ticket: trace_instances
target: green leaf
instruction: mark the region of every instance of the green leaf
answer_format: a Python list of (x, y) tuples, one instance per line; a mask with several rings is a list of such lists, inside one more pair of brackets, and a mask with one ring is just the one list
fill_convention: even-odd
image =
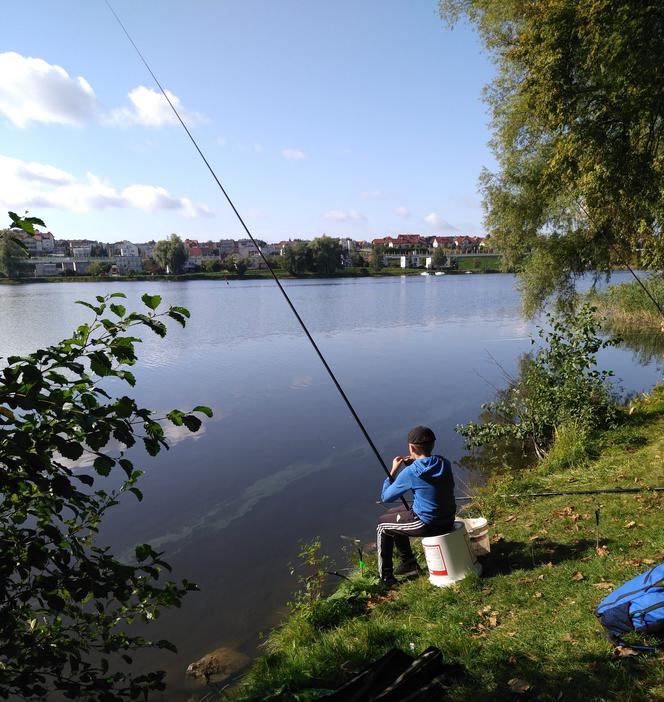
[(157, 295), (151, 295), (144, 293), (141, 298), (145, 305), (152, 310), (156, 310), (161, 302), (161, 296)]
[(111, 311), (119, 317), (123, 318), (126, 312), (126, 308), (122, 305), (118, 304), (113, 304), (113, 302), (110, 306)]
[(126, 294), (125, 294), (121, 292), (114, 292), (107, 297), (112, 298), (125, 298), (126, 300)]
[(194, 407), (192, 411), (194, 412), (198, 412), (202, 413), (208, 417), (209, 418), (213, 417), (213, 412), (211, 408), (206, 406), (202, 406), (200, 405), (195, 407)]
[(200, 428), (202, 424), (201, 420), (199, 418), (192, 415), (185, 415), (182, 419), (182, 421), (187, 428), (192, 432), (197, 432)]
[(105, 455), (101, 455), (96, 458), (93, 465), (98, 474), (104, 476), (108, 476), (112, 468), (115, 464), (116, 461)]
[(153, 553), (153, 551), (149, 544), (144, 543), (139, 545), (135, 549), (135, 554), (138, 561), (141, 562), (147, 560)]

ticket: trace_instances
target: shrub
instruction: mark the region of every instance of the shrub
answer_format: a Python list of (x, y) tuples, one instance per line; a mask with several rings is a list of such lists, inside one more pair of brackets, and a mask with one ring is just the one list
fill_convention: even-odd
[(521, 374), (506, 390), (500, 393), (498, 401), (483, 405), (488, 421), (458, 426), (455, 430), (465, 438), (467, 447), (503, 445), (507, 442), (519, 441), (532, 448), (538, 457), (543, 457), (553, 443), (558, 431), (565, 433), (572, 427), (581, 435), (611, 425), (616, 415), (615, 399), (607, 380), (614, 372), (596, 369), (596, 354), (600, 349), (617, 344), (617, 340), (604, 340), (599, 337), (596, 308), (586, 304), (573, 315), (558, 317), (548, 314), (549, 332), (540, 326), (537, 334), (545, 343), (535, 354), (526, 356), (522, 361)]

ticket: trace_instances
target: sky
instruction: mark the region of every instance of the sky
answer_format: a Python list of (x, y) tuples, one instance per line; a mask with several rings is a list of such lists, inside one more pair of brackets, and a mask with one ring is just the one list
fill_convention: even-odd
[[(437, 15), (437, 0), (187, 0), (111, 0), (114, 7), (167, 90), (255, 236), (268, 241), (329, 235), (366, 239), (401, 233), (482, 235), (482, 207), (476, 184), (482, 168), (496, 166), (489, 148), (488, 111), (481, 98), (482, 87), (492, 79), (493, 69), (474, 32), (463, 23), (450, 30)], [(90, 238), (105, 241), (162, 239), (172, 233), (201, 240), (242, 237), (238, 222), (103, 0), (23, 0), (3, 7), (4, 37), (0, 54), (0, 207), (41, 217), (57, 238)]]

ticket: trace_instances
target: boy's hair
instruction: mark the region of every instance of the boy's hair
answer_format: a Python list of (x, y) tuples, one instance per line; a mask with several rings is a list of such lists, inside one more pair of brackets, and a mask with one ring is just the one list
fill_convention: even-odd
[(420, 455), (430, 456), (432, 453), (435, 445), (435, 441), (430, 441), (430, 442), (419, 444), (415, 444), (411, 443), (411, 446), (413, 446), (416, 452)]

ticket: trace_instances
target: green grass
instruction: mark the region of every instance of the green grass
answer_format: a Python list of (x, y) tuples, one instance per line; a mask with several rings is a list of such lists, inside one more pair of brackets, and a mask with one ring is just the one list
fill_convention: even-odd
[[(659, 331), (662, 321), (661, 316), (656, 307), (640, 285), (635, 281), (611, 286), (600, 293), (594, 292), (590, 294), (590, 298), (600, 308), (612, 330), (619, 332), (637, 330), (642, 332), (650, 329)], [(646, 276), (641, 275), (641, 281), (660, 306), (664, 306), (664, 277)]]
[[(352, 606), (314, 605), (322, 610), (314, 616), (308, 607), (295, 612), (269, 636), (262, 656), (257, 659), (240, 686), (229, 695), (235, 700), (261, 700), (278, 691), (282, 700), (311, 699), (342, 682), (393, 647), (419, 652), (430, 645), (439, 646), (446, 660), (461, 663), (468, 673), (449, 687), (449, 699), (460, 702), (516, 699), (507, 682), (515, 677), (527, 681), (532, 688), (520, 699), (555, 700), (622, 700), (631, 702), (664, 699), (664, 670), (660, 656), (647, 655), (630, 658), (615, 658), (592, 611), (598, 602), (615, 587), (664, 558), (664, 524), (661, 495), (652, 494), (512, 499), (504, 495), (532, 490), (662, 485), (664, 446), (664, 388), (659, 388), (624, 415), (623, 426), (592, 438), (593, 451), (581, 450), (569, 432), (564, 433), (549, 459), (527, 472), (496, 476), (469, 512), (489, 518), (493, 546), (482, 577), (470, 577), (451, 589), (431, 587), (425, 576), (403, 584), (393, 595), (379, 595), (373, 578), (354, 575), (354, 582), (343, 586), (356, 595)], [(600, 509), (599, 530), (596, 534), (595, 512)]]
[(456, 259), (458, 264), (458, 271), (461, 272), (471, 271), (476, 272), (496, 272), (501, 270), (501, 256), (499, 255), (485, 256), (477, 256), (459, 257)]

